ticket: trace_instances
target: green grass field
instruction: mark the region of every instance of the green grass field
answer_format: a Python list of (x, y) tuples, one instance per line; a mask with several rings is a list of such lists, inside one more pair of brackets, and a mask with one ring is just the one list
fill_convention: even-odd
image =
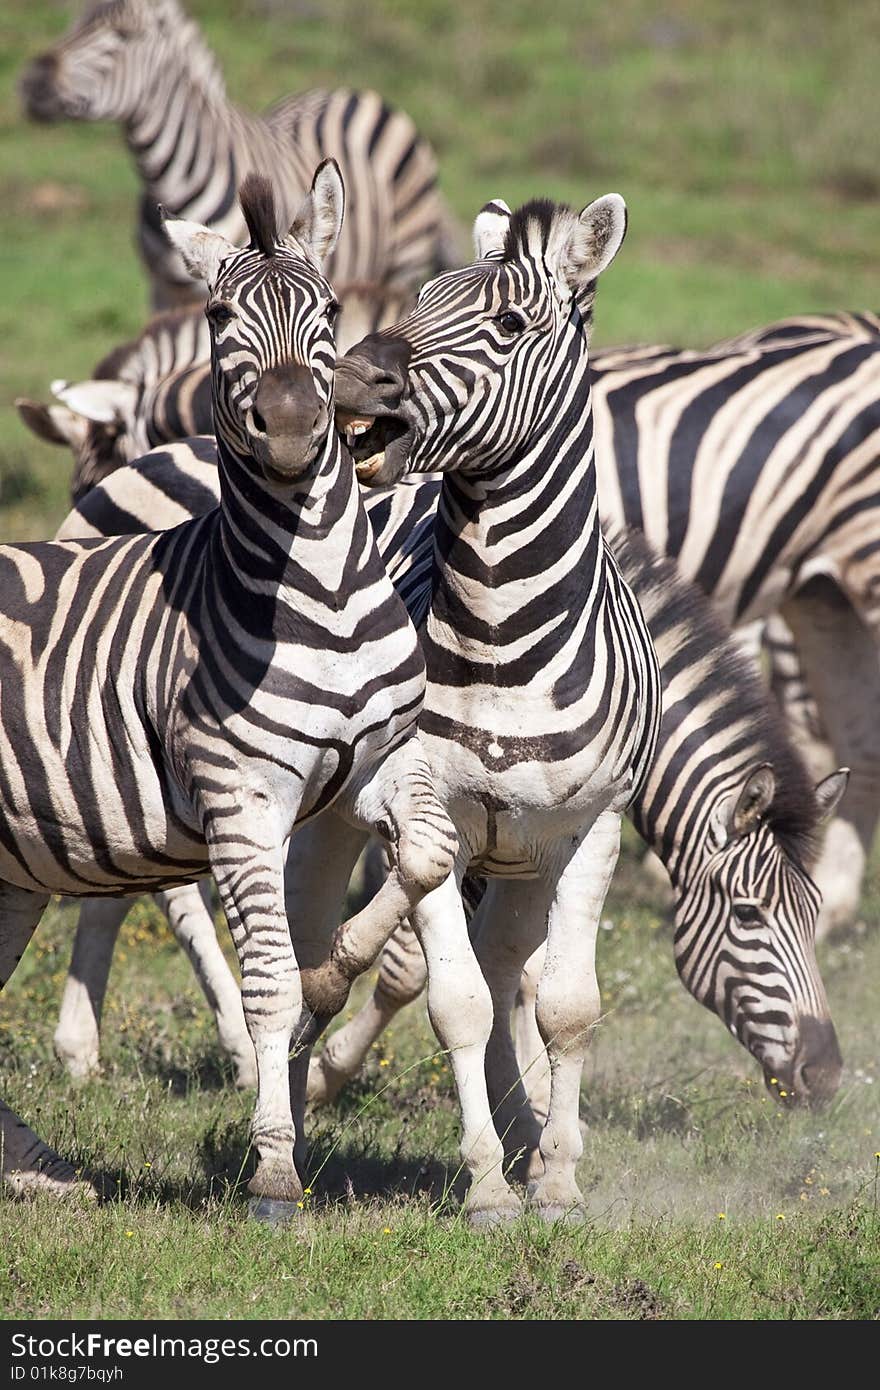
[[(75, 911), (53, 907), (0, 1006), (0, 1092), (60, 1150), (106, 1178), (107, 1201), (95, 1209), (0, 1201), (0, 1315), (10, 1318), (287, 1316), (457, 1318), (874, 1318), (880, 1315), (878, 1160), (880, 1149), (880, 892), (875, 874), (863, 907), (865, 927), (823, 949), (820, 957), (847, 1065), (833, 1105), (821, 1115), (781, 1112), (765, 1094), (754, 1063), (676, 981), (668, 925), (635, 869), (631, 841), (599, 942), (604, 1011), (585, 1074), (583, 1112), (590, 1125), (580, 1175), (593, 1219), (582, 1230), (548, 1230), (530, 1221), (488, 1237), (469, 1233), (457, 1215), (456, 1119), (449, 1073), (420, 1007), (401, 1020), (352, 1092), (312, 1123), (311, 1193), (297, 1229), (273, 1233), (247, 1223), (240, 1183), (250, 1171), (245, 1149), (252, 1095), (233, 1092), (191, 971), (149, 907), (133, 914), (110, 981), (102, 1078), (75, 1090), (53, 1060), (51, 1044)], [(616, 188), (630, 205), (630, 236), (598, 299), (596, 340), (702, 343), (794, 311), (874, 307), (880, 180), (873, 113), (880, 11), (866, 0), (804, 7), (793, 0), (649, 4), (561, 0), (539, 10), (521, 0), (373, 0), (369, 7), (346, 0), (193, 0), (237, 100), (255, 109), (292, 90), (342, 81), (375, 86), (411, 112), (440, 154), (443, 189), (463, 222), (490, 196), (556, 195), (580, 204)], [(94, 127), (31, 128), (19, 117), (14, 86), (23, 61), (62, 31), (77, 7), (45, 0), (5, 0), (0, 26), (0, 535), (19, 540), (48, 536), (67, 510), (68, 457), (31, 439), (10, 408), (16, 394), (45, 395), (50, 378), (85, 376), (100, 356), (143, 323), (147, 295), (131, 243), (136, 183), (116, 131)]]

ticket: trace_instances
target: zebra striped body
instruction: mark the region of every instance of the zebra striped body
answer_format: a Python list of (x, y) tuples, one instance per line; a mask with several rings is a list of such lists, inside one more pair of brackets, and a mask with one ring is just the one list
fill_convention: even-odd
[(138, 239), (151, 281), (153, 309), (169, 308), (199, 297), (191, 278), (164, 234), (159, 210), (206, 225), (241, 245), (246, 231), (236, 195), (246, 173), (270, 171), (282, 197), (282, 216), (288, 226), (319, 161), (331, 155), (339, 164), (348, 192), (350, 213), (339, 244), (325, 269), (334, 285), (408, 285), (413, 289), (437, 267), (458, 260), (449, 247), (447, 216), (436, 188), (435, 156), (405, 114), (391, 110), (375, 92), (315, 91), (283, 100), (262, 117), (251, 116), (229, 103), (221, 73), (196, 24), (187, 17), (176, 0), (112, 0), (90, 6), (68, 34), (30, 65), (21, 82), (26, 112), (36, 120), (110, 120), (120, 122), (143, 184)]
[[(770, 705), (757, 673), (696, 587), (683, 582), (670, 562), (657, 559), (635, 533), (627, 538), (611, 533), (611, 547), (645, 617), (660, 664), (663, 698), (658, 742), (648, 776), (629, 807), (629, 816), (670, 873), (675, 890), (676, 958), (684, 985), (752, 1052), (783, 1099), (822, 1101), (836, 1088), (840, 1062), (813, 947), (819, 896), (809, 877), (821, 816), (828, 816), (845, 780), (837, 775), (815, 789)], [(200, 511), (217, 495), (211, 441), (189, 441), (148, 457), (86, 497), (65, 524), (71, 533), (104, 535), (144, 529), (147, 518), (178, 522), (182, 510)], [(423, 623), (431, 603), (434, 524), (441, 480), (432, 475), (406, 479), (388, 494), (366, 493), (365, 506), (386, 568), (416, 625)], [(356, 1017), (333, 1034), (310, 1070), (310, 1098), (326, 1099), (357, 1071), (368, 1049), (393, 1015), (421, 992), (425, 978), (424, 958), (411, 931), (403, 930), (385, 947), (375, 994)], [(737, 829), (735, 811), (748, 786), (759, 787), (758, 769), (771, 769), (774, 793), (763, 811), (745, 796)]]
[[(287, 1056), (294, 1028), (312, 1029), (338, 1008), (355, 973), (365, 967), (421, 894), (441, 882), (451, 867), (455, 836), (433, 793), (414, 731), (424, 692), (424, 666), (416, 635), (377, 555), (348, 457), (333, 426), (333, 295), (317, 268), (339, 231), (344, 192), (333, 162), (321, 167), (289, 237), (280, 241), (270, 186), (256, 178), (242, 191), (253, 244), (242, 252), (204, 227), (181, 222), (168, 226), (182, 252), (211, 285), (212, 367), (221, 506), (162, 535), (0, 547), (3, 588), (0, 733), (4, 780), (0, 802), (0, 979), (5, 982), (51, 891), (79, 896), (167, 887), (213, 872), (239, 956), (245, 1016), (256, 1054), (259, 1081), (253, 1140), (260, 1160), (251, 1187), (258, 1198), (286, 1203), (303, 1195), (294, 1166)], [(395, 839), (394, 884), (309, 964), (304, 990), (284, 905), (283, 847), (293, 828), (333, 804), (360, 827), (381, 828)]]

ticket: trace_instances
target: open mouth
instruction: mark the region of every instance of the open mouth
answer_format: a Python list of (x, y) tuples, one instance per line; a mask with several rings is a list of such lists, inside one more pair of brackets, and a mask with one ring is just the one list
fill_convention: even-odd
[(383, 414), (374, 416), (338, 409), (336, 413), (336, 423), (354, 459), (357, 477), (364, 482), (386, 481), (384, 474), (389, 482), (403, 471), (410, 449), (413, 433), (411, 425), (401, 415)]

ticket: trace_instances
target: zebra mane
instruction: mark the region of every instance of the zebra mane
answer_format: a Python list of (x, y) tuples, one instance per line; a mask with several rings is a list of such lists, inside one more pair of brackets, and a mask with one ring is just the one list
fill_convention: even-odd
[(554, 218), (561, 212), (572, 211), (567, 204), (558, 203), (546, 198), (537, 198), (529, 201), (511, 213), (506, 234), (503, 255), (504, 260), (516, 258), (521, 251), (528, 250), (529, 230), (535, 223), (539, 227), (542, 243), (547, 244)]
[(251, 172), (246, 175), (240, 189), (240, 202), (250, 238), (251, 249), (258, 250), (268, 257), (274, 256), (279, 241), (278, 214), (273, 185), (266, 176)]
[[(701, 701), (714, 701), (717, 707), (707, 723), (708, 732), (714, 719), (743, 721), (748, 728), (756, 764), (771, 763), (776, 781), (775, 797), (763, 819), (788, 856), (808, 870), (817, 857), (820, 840), (820, 813), (811, 778), (790, 737), (757, 668), (738, 647), (730, 629), (719, 618), (704, 593), (682, 576), (675, 564), (653, 551), (640, 532), (605, 530), (612, 552), (642, 607), (654, 642), (673, 629), (679, 642), (674, 664), (677, 669), (698, 665), (704, 672), (694, 696)], [(669, 677), (669, 662), (663, 660), (664, 680)]]

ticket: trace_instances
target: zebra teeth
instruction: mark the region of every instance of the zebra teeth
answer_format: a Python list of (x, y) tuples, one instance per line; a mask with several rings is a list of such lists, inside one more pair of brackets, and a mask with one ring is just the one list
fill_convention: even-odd
[(362, 481), (370, 481), (378, 473), (385, 461), (385, 452), (383, 451), (375, 454), (365, 460), (355, 463), (355, 470), (357, 478)]

